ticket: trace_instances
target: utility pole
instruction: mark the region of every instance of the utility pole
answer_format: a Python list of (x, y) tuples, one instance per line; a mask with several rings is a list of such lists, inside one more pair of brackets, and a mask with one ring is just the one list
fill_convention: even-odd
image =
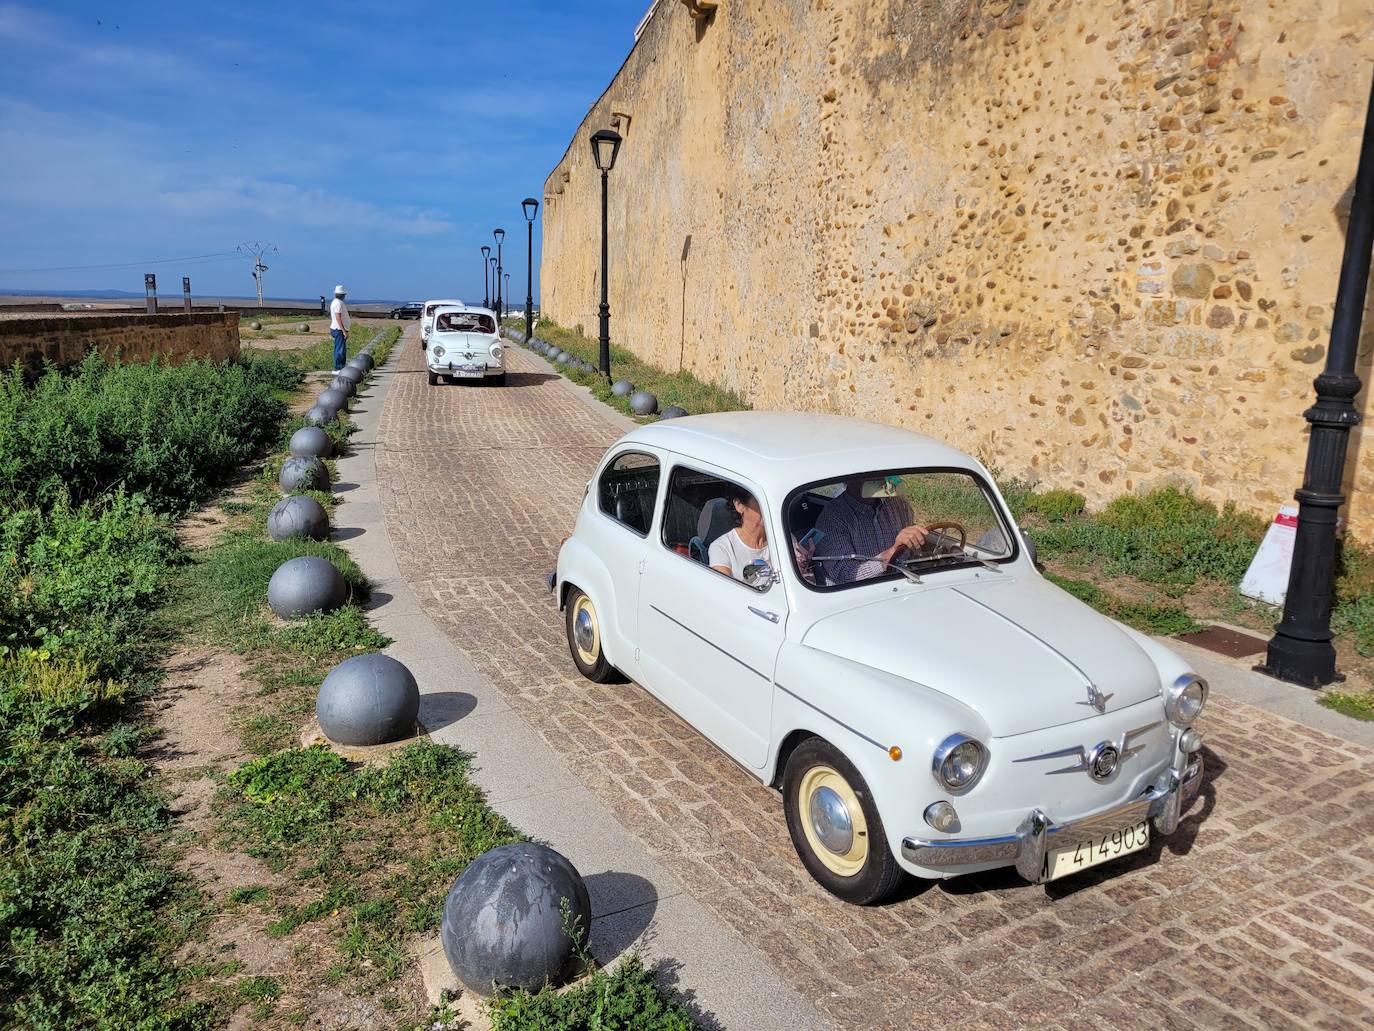
[(263, 261), (264, 254), (275, 254), (279, 251), (274, 244), (255, 241), (240, 243), (236, 249), (239, 254), (255, 259), (252, 274), (255, 282), (259, 309), (263, 308), (263, 275), (269, 268)]

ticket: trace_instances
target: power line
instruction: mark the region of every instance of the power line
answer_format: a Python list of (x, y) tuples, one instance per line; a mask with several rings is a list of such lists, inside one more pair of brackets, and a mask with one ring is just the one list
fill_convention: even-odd
[(182, 263), (212, 259), (238, 258), (238, 252), (218, 252), (210, 254), (149, 260), (133, 262), (38, 268), (22, 268), (0, 269), (0, 275), (55, 272), (115, 270), (129, 268), (140, 268), (151, 265)]

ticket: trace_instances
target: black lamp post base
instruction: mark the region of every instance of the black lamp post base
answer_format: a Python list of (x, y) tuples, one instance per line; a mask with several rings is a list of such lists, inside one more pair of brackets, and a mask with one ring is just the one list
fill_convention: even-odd
[(1315, 690), (1332, 683), (1343, 681), (1344, 676), (1336, 672), (1336, 652), (1330, 641), (1307, 641), (1279, 634), (1270, 640), (1265, 663), (1254, 667), (1256, 671), (1286, 682)]

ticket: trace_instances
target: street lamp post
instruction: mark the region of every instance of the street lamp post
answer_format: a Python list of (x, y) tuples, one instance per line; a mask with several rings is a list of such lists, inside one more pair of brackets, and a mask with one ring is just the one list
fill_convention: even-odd
[(498, 228), (492, 231), (497, 244), (497, 254), (496, 269), (497, 273), (496, 286), (496, 306), (499, 318), (504, 316), (502, 285), (501, 278), (504, 272), (502, 262), (502, 245), (505, 233), (504, 229)]
[(496, 297), (497, 259), (494, 255), (488, 259), (490, 275), (492, 283), (492, 298), (487, 307), (495, 310), (497, 302)]
[(1303, 485), (1295, 494), (1300, 506), (1283, 617), (1269, 643), (1263, 671), (1279, 679), (1317, 689), (1337, 678), (1330, 620), (1333, 607), (1337, 512), (1347, 499), (1340, 493), (1350, 429), (1361, 421), (1353, 401), (1362, 384), (1354, 370), (1374, 241), (1374, 88), (1372, 84), (1354, 186), (1326, 364), (1314, 383), (1318, 400), (1303, 414), (1311, 427)]
[(491, 248), (485, 245), (480, 248), (483, 258), (484, 294), (483, 308), (491, 308), (491, 294), (489, 282), (489, 277), (490, 271), (488, 265)]
[(503, 317), (507, 313), (510, 296), (510, 272), (504, 273), (504, 292), (503, 296), (506, 307), (503, 310)]
[(613, 168), (622, 139), (618, 133), (610, 129), (601, 129), (591, 135), (590, 140), (595, 162), (601, 173), (601, 262), (599, 320), (599, 370), (606, 379), (610, 381), (610, 358), (609, 313), (607, 278), (608, 272), (607, 215), (608, 193), (608, 173)]
[(522, 201), (522, 207), (527, 223), (527, 295), (525, 305), (525, 333), (527, 342), (532, 339), (532, 225), (540, 203), (535, 198), (527, 198)]

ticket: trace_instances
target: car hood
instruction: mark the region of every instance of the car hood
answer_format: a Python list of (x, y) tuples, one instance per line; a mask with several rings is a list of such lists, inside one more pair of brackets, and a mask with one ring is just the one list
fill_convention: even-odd
[(819, 620), (806, 633), (802, 644), (932, 688), (976, 710), (998, 738), (1072, 723), (1098, 715), (1089, 686), (1107, 698), (1105, 711), (1113, 711), (1160, 695), (1160, 676), (1152, 660), (1119, 626), (1040, 577), (1014, 577), (1004, 574), (996, 580), (984, 579), (947, 586), (933, 586), (870, 603)]

